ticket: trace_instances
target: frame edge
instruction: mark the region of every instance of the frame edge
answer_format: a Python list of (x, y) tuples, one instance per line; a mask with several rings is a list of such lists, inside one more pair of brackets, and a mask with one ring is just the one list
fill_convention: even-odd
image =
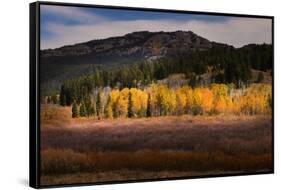
[(39, 188), (39, 180), (38, 175), (39, 177), (38, 166), (38, 153), (37, 151), (39, 147), (37, 141), (38, 137), (37, 118), (37, 108), (38, 104), (37, 99), (37, 92), (38, 88), (37, 81), (37, 56), (38, 58), (37, 51), (37, 46), (38, 29), (37, 31), (38, 25), (38, 2), (34, 2), (29, 4), (29, 61), (29, 116), (29, 186), (35, 188)]

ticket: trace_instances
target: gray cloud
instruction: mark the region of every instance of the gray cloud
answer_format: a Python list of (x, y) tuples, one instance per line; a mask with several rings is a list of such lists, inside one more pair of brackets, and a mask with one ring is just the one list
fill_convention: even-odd
[(229, 44), (238, 47), (251, 43), (271, 43), (271, 19), (232, 17), (228, 20), (224, 21), (211, 22), (199, 20), (190, 20), (186, 21), (182, 20), (136, 20), (112, 21), (94, 14), (90, 14), (74, 8), (70, 7), (66, 9), (60, 9), (57, 7), (49, 7), (47, 11), (54, 13), (65, 18), (74, 18), (88, 21), (78, 25), (66, 25), (62, 23), (56, 23), (52, 22), (48, 23), (44, 26), (47, 31), (52, 34), (51, 38), (41, 40), (41, 49), (56, 48), (64, 45), (68, 45), (87, 41), (95, 39), (101, 39), (114, 36), (120, 36), (131, 32), (144, 30), (153, 31), (170, 31), (183, 30), (187, 31), (190, 30), (201, 36), (213, 41)]
[(40, 11), (45, 14), (50, 15), (54, 15), (57, 17), (61, 17), (61, 18), (73, 21), (77, 21), (81, 23), (94, 23), (106, 20), (105, 18), (95, 14), (84, 11), (77, 7), (60, 6), (48, 5), (43, 5), (40, 7)]

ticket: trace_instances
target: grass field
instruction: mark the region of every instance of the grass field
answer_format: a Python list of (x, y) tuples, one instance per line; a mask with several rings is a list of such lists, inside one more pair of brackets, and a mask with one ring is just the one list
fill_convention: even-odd
[[(93, 118), (71, 119), (71, 112), (69, 108), (53, 107), (43, 107), (44, 111), (41, 110), (41, 185), (56, 184), (82, 183), (123, 180), (150, 179), (170, 177), (197, 176), (216, 174), (230, 174), (256, 172), (267, 172), (272, 170), (272, 117), (263, 115), (251, 116), (216, 115), (212, 116), (171, 116), (152, 118), (129, 119), (97, 120)], [(60, 117), (53, 116), (60, 112)]]

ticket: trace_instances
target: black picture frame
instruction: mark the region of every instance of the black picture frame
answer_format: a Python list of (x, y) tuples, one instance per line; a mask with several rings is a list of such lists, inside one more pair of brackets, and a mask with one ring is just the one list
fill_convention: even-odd
[[(145, 182), (157, 181), (176, 180), (184, 179), (207, 178), (216, 177), (239, 176), (249, 175), (268, 174), (274, 174), (274, 18), (273, 16), (238, 14), (229, 13), (207, 12), (196, 11), (178, 10), (172, 10), (149, 8), (129, 7), (117, 6), (84, 4), (51, 2), (43, 1), (29, 3), (29, 33), (30, 45), (29, 49), (30, 55), (30, 62), (29, 69), (30, 67), (29, 96), (29, 121), (30, 125), (29, 132), (29, 186), (35, 188), (47, 188), (81, 186), (107, 184)], [(142, 11), (153, 12), (187, 13), (189, 14), (212, 15), (253, 18), (262, 18), (271, 19), (272, 27), (272, 45), (273, 49), (272, 54), (273, 59), (272, 78), (272, 99), (273, 103), (272, 108), (272, 165), (273, 167), (271, 171), (267, 172), (258, 172), (238, 174), (207, 175), (191, 177), (181, 177), (163, 178), (143, 180), (114, 181), (90, 183), (79, 183), (68, 185), (69, 184), (61, 185), (41, 185), (40, 182), (40, 110), (40, 46), (40, 5), (72, 6), (79, 7), (105, 8), (109, 9)]]

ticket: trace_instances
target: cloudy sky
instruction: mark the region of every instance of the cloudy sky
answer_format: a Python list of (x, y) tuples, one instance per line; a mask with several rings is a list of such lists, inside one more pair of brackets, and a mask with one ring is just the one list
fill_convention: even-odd
[(217, 16), (171, 13), (138, 11), (97, 8), (76, 7), (45, 5), (41, 5), (40, 11), (41, 17), (41, 49), (56, 48), (65, 45), (69, 45), (96, 39), (101, 39), (114, 36), (121, 36), (128, 33), (136, 31), (173, 31), (182, 30), (186, 31), (190, 30), (201, 36), (213, 41), (225, 43), (239, 47), (251, 43), (271, 43), (271, 19), (265, 19)]

